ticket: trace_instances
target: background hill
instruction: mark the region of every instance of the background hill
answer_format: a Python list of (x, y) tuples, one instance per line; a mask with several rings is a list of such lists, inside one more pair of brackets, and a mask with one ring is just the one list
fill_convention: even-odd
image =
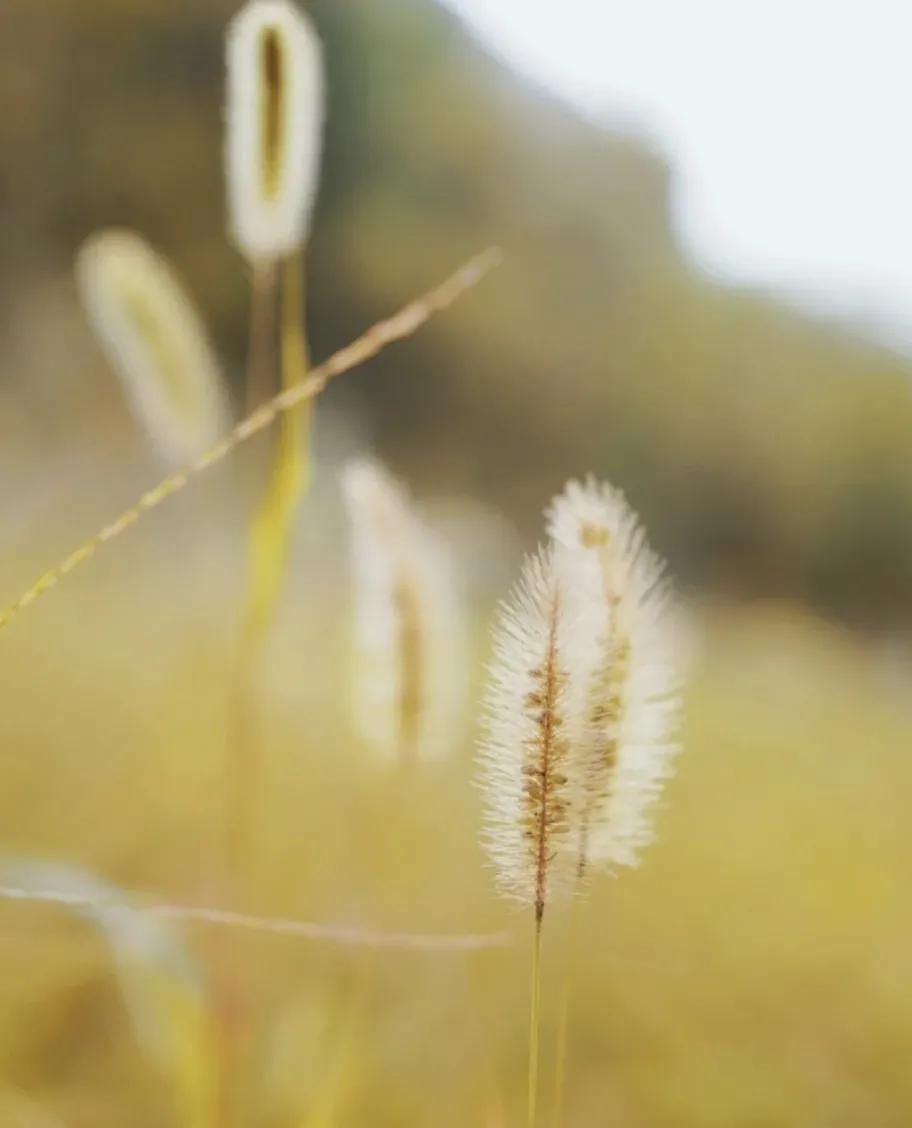
[[(431, 332), (375, 363), (369, 377), (333, 391), (326, 402), (366, 404), (379, 444), (420, 487), (481, 493), (528, 527), (545, 497), (568, 475), (592, 470), (622, 484), (649, 520), (680, 577), (697, 588), (794, 596), (858, 622), (876, 626), (907, 620), (912, 610), (911, 364), (838, 328), (793, 313), (768, 296), (717, 286), (684, 261), (668, 223), (671, 169), (637, 139), (608, 133), (506, 74), (450, 15), (426, 0), (317, 0), (312, 10), (328, 45), (331, 88), (326, 170), (311, 254), (312, 333), (321, 355), (476, 249), (495, 241), (507, 250), (507, 266), (479, 294)], [(176, 258), (209, 312), (223, 353), (239, 370), (246, 282), (235, 255), (224, 244), (220, 162), (221, 26), (234, 5), (223, 0), (148, 4), (121, 0), (33, 0), (0, 13), (0, 17), (0, 207), (3, 401), (10, 416), (54, 402), (68, 426), (96, 429), (118, 395), (81, 327), (68, 278), (73, 252), (88, 231), (112, 222), (138, 226)], [(54, 347), (38, 330), (52, 301), (71, 312), (70, 333)]]

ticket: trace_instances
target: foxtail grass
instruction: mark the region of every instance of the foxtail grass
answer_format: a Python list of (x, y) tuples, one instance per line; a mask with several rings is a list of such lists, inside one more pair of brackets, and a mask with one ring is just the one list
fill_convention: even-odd
[(528, 1072), (528, 1125), (536, 1124), (539, 1061), (542, 929), (546, 908), (563, 883), (567, 849), (572, 837), (571, 807), (573, 795), (570, 759), (573, 753), (570, 728), (571, 625), (553, 551), (546, 549), (526, 559), (519, 583), (501, 610), (494, 632), (494, 658), (491, 666), (481, 758), (486, 814), (485, 844), (502, 891), (534, 910)]
[[(678, 709), (677, 678), (669, 619), (669, 593), (664, 564), (647, 545), (645, 532), (620, 490), (591, 478), (584, 482), (570, 482), (548, 509), (548, 529), (568, 587), (589, 617), (589, 649), (581, 679), (581, 707), (587, 720), (578, 756), (580, 794), (573, 854), (577, 895), (592, 871), (634, 866), (654, 835), (651, 814), (677, 749), (671, 737)], [(573, 952), (578, 914), (574, 905), (568, 935), (570, 954), (566, 970), (557, 1038), (552, 1124), (561, 1124), (566, 1076), (575, 960)]]
[(590, 479), (584, 483), (570, 482), (548, 511), (548, 526), (567, 589), (587, 615), (589, 648), (580, 680), (586, 724), (579, 755), (580, 804), (574, 848), (577, 874), (581, 880), (592, 870), (637, 866), (641, 852), (653, 839), (652, 809), (668, 776), (677, 747), (671, 737), (679, 708), (672, 633), (669, 620), (670, 596), (663, 563), (647, 545), (645, 532), (621, 493), (610, 485)]
[(442, 543), (428, 526), (401, 485), (375, 460), (363, 457), (351, 461), (342, 471), (343, 492), (349, 517), (354, 600), (354, 717), (362, 740), (383, 762), (408, 767), (420, 759), (441, 757), (451, 750), (459, 738), (464, 689), (463, 631), (452, 569)]
[(309, 20), (291, 0), (249, 0), (229, 25), (227, 44), (226, 164), (230, 231), (238, 248), (250, 262), (278, 262), (296, 253), (306, 240), (318, 184), (324, 111), (323, 49)]
[[(676, 749), (669, 735), (677, 713), (676, 681), (667, 618), (668, 596), (663, 564), (650, 550), (638, 521), (618, 491), (590, 479), (584, 484), (571, 482), (548, 510), (550, 545), (526, 560), (520, 580), (496, 621), (480, 761), (486, 817), (484, 842), (502, 892), (534, 909), (534, 920), (527, 1106), (529, 1128), (536, 1124), (539, 1068), (542, 927), (546, 906), (563, 893), (578, 899), (591, 871), (635, 864), (652, 835), (650, 815)], [(573, 959), (567, 969), (555, 1065), (554, 1121), (560, 1121), (566, 1065)]]

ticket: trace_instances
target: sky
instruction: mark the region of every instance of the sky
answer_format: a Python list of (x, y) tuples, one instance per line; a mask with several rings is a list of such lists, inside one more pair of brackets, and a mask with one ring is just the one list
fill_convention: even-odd
[(674, 223), (686, 248), (704, 269), (723, 278), (781, 290), (816, 308), (853, 316), (887, 339), (912, 350), (912, 0), (447, 0), (509, 63), (599, 119), (649, 136), (668, 157), (674, 170)]

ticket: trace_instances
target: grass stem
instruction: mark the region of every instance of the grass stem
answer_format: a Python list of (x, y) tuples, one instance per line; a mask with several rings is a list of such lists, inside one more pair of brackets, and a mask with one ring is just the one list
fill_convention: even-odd
[[(274, 615), (282, 584), (296, 511), (310, 472), (309, 438), (310, 402), (304, 401), (282, 415), (267, 485), (251, 524), (249, 538), (248, 584), (242, 634), (230, 693), (228, 731), (228, 801), (227, 822), (229, 865), (236, 878), (244, 864), (255, 817), (259, 785), (255, 725), (255, 685), (261, 650)], [(269, 301), (269, 310), (254, 311), (251, 320), (251, 364), (248, 391), (264, 383), (270, 395), (269, 366), (261, 360), (272, 352), (269, 334), (274, 328), (275, 282), (280, 277), (280, 367), (283, 392), (302, 384), (309, 372), (309, 356), (304, 317), (304, 254), (295, 254), (283, 264), (280, 275), (270, 267), (270, 282), (255, 278), (253, 306)]]
[(527, 1122), (528, 1128), (535, 1128), (537, 1116), (541, 996), (542, 912), (537, 907), (535, 919), (531, 977), (531, 994), (528, 1075)]
[[(297, 386), (305, 380), (310, 368), (310, 352), (305, 311), (306, 301), (305, 259), (302, 252), (291, 257), (285, 264), (283, 272), (283, 287), (281, 333), (282, 363), (282, 385), (285, 389)], [(296, 439), (292, 447), (298, 453), (299, 487), (302, 493), (306, 490), (311, 472), (312, 458), (309, 432), (313, 407), (306, 399), (299, 406), (285, 415), (285, 423)]]
[(254, 265), (251, 281), (250, 314), (246, 380), (246, 405), (249, 413), (273, 396), (273, 378), (277, 288), (278, 274), (275, 264), (265, 262)]
[[(251, 527), (249, 554), (249, 581), (245, 622), (245, 632), (251, 648), (256, 650), (270, 625), (281, 588), (297, 506), (309, 476), (310, 460), (308, 435), (311, 405), (303, 401), (283, 415), (273, 453), (269, 480)], [(284, 265), (282, 273), (281, 331), (281, 379), (283, 392), (301, 385), (308, 376), (309, 360), (303, 309), (304, 296), (303, 257), (297, 254)]]

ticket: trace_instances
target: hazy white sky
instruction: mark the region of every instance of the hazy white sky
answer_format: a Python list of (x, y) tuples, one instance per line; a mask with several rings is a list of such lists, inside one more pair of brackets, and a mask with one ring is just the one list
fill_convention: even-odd
[(784, 287), (836, 309), (846, 308), (885, 326), (892, 338), (912, 342), (912, 0), (448, 0), (514, 64), (596, 114), (649, 133), (669, 156), (676, 171), (675, 221), (692, 254), (713, 272), (740, 280)]

